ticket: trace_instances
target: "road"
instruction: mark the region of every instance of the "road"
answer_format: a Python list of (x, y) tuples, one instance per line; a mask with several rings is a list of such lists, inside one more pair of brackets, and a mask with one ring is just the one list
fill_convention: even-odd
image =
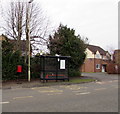
[(96, 77), (100, 77), (98, 78), (102, 80), (99, 82), (94, 82), (81, 84), (67, 85), (62, 85), (45, 87), (25, 88), (19, 88), (13, 89), (3, 90), (3, 101), (1, 102), (2, 106), (2, 111), (5, 112), (118, 112), (118, 77), (117, 75), (113, 75), (101, 74), (93, 73), (95, 74), (82, 74), (85, 75)]

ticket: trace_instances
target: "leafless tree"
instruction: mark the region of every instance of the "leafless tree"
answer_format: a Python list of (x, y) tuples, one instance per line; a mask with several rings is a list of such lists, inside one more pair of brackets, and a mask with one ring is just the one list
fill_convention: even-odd
[(14, 39), (15, 41), (16, 39), (16, 45), (15, 47), (17, 48), (14, 48), (20, 50), (20, 41), (22, 37), (23, 31), (23, 24), (24, 10), (24, 4), (20, 2), (15, 3), (11, 2), (10, 5), (10, 10), (9, 8), (7, 13), (6, 11), (5, 19), (6, 25), (7, 26), (3, 27), (5, 31), (7, 36), (9, 36), (9, 37)]
[[(27, 53), (28, 48), (27, 44), (28, 46), (27, 40), (28, 42), (28, 26), (30, 31), (30, 37), (32, 49), (33, 51), (37, 49), (39, 50), (37, 46), (39, 45), (43, 45), (47, 43), (47, 39), (48, 31), (51, 30), (49, 21), (45, 15), (44, 17), (44, 13), (39, 4), (32, 2), (33, 3), (26, 2), (22, 2), (18, 1), (16, 2), (12, 2), (11, 1), (10, 6), (7, 12), (5, 12), (6, 15), (4, 16), (6, 24), (6, 25), (7, 26), (3, 27), (6, 33), (6, 35), (15, 40), (16, 40), (16, 44), (15, 49), (20, 50), (22, 44), (21, 40), (25, 40), (26, 42), (26, 55)], [(29, 20), (29, 26), (27, 24)]]

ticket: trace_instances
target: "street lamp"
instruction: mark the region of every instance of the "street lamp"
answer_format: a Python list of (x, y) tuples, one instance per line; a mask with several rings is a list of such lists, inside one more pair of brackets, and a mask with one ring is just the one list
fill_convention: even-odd
[(31, 79), (30, 74), (30, 53), (31, 55), (30, 51), (31, 53), (30, 48), (30, 10), (29, 12), (30, 8), (30, 4), (34, 1), (32, 0), (30, 0), (28, 3), (27, 18), (28, 16), (27, 20), (28, 19), (27, 23), (28, 37), (28, 80), (30, 83), (30, 77)]

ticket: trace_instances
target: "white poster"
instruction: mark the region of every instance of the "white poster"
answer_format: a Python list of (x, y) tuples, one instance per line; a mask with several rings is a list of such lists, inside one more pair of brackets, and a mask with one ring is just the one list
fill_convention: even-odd
[(65, 60), (60, 60), (60, 69), (65, 69)]

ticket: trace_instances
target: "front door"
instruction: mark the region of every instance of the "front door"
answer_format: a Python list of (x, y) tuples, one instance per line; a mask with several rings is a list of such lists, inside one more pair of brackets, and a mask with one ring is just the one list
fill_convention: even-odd
[(102, 72), (106, 72), (106, 65), (102, 65)]

